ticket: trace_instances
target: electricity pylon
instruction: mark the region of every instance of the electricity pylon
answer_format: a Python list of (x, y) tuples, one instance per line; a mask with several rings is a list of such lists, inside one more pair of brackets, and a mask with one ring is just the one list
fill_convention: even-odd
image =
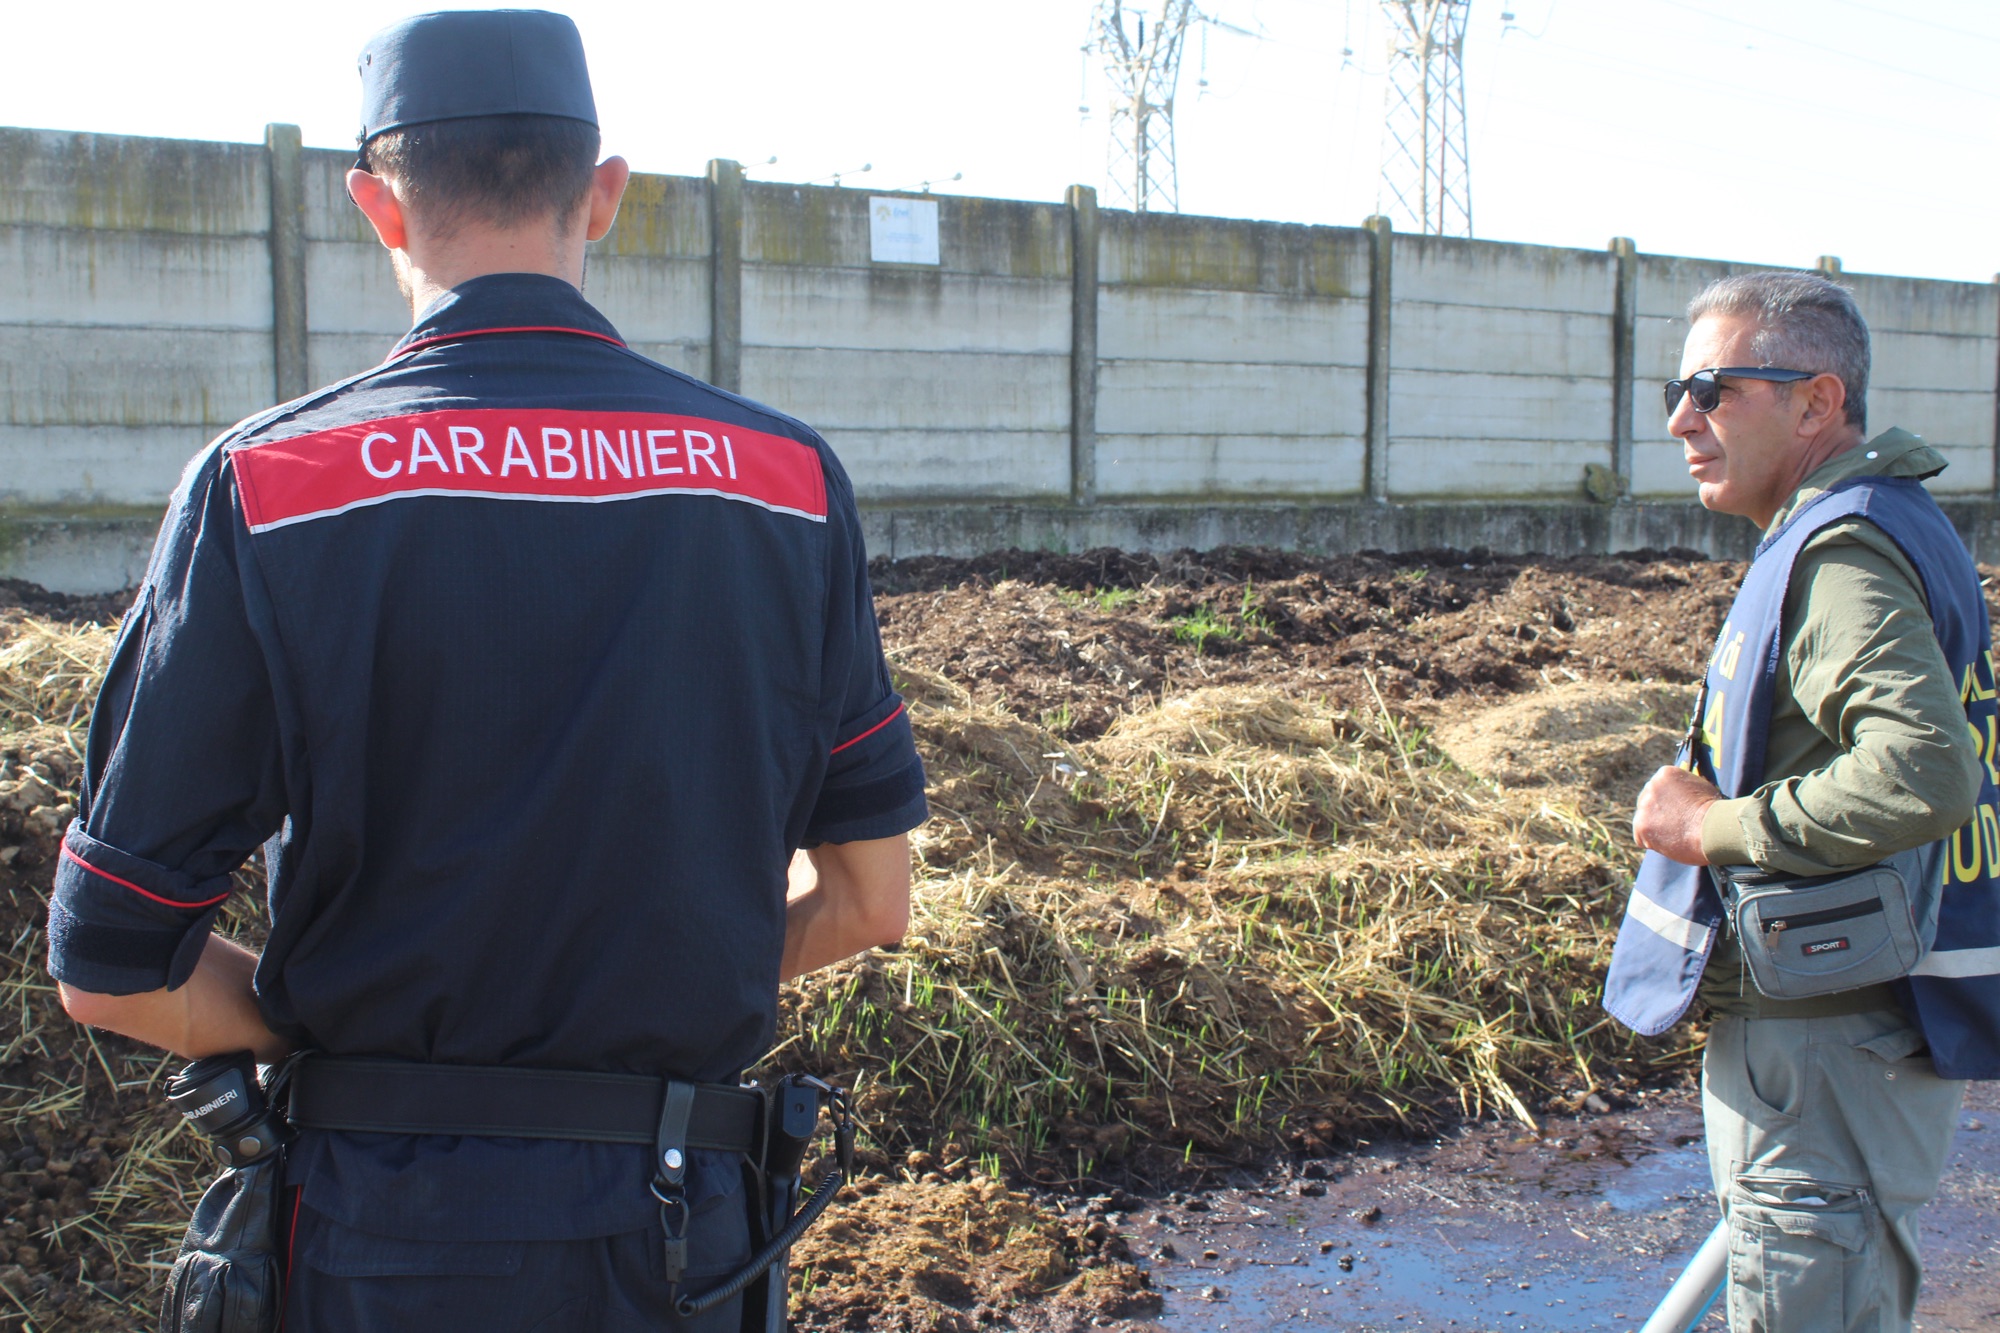
[(1385, 198), (1393, 201), (1424, 235), (1471, 237), (1472, 221), (1467, 124), (1462, 57), (1470, 0), (1380, 0), (1390, 31), (1382, 183)]
[(1086, 52), (1098, 56), (1115, 92), (1109, 117), (1108, 179), (1115, 202), (1136, 211), (1178, 212), (1178, 185), (1172, 118), (1181, 57), (1189, 25), (1203, 17), (1190, 0), (1161, 0), (1151, 20), (1143, 7), (1127, 7), (1122, 0), (1098, 0), (1093, 11)]

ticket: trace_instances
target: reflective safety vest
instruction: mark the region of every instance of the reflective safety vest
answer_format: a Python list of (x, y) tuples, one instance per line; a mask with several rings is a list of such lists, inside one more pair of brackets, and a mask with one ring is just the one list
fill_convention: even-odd
[[(1982, 760), (1979, 797), (1972, 819), (1946, 842), (1938, 931), (1934, 948), (1909, 978), (1897, 982), (1899, 997), (1924, 1034), (1942, 1077), (2000, 1079), (2000, 786), (1996, 786), (2000, 734), (1990, 624), (1976, 571), (1949, 521), (1917, 480), (1904, 478), (1861, 477), (1842, 483), (1804, 504), (1781, 528), (1761, 542), (1710, 657), (1706, 673), (1707, 701), (1701, 732), (1709, 776), (1727, 798), (1746, 796), (1763, 783), (1766, 746), (1781, 647), (1781, 622), (1786, 593), (1797, 557), (1814, 533), (1843, 520), (1865, 518), (1890, 537), (1921, 578), (1935, 632), (1955, 677)], [(1616, 1020), (1646, 1036), (1672, 1028), (1690, 1006), (1725, 914), (1710, 872), (1648, 851), (1635, 880), (1607, 978), (1605, 1008)]]

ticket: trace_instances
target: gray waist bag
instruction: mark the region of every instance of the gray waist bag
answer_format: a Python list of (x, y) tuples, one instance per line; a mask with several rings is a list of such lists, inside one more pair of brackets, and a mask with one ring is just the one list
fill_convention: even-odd
[(1742, 867), (1715, 867), (1731, 931), (1738, 937), (1753, 982), (1761, 993), (1772, 999), (1801, 999), (1874, 985), (1906, 976), (1931, 949), (1936, 933), (1944, 841), (1903, 852), (1863, 869), (1815, 878)]

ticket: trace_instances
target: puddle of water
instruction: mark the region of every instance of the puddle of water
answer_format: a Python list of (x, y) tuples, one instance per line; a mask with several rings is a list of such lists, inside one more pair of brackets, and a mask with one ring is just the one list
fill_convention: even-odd
[[(1177, 1253), (1154, 1268), (1153, 1284), (1168, 1295), (1161, 1327), (1183, 1333), (1292, 1327), (1367, 1332), (1434, 1329), (1435, 1333), (1631, 1333), (1643, 1323), (1712, 1224), (1713, 1208), (1706, 1158), (1698, 1138), (1684, 1134), (1632, 1132), (1605, 1123), (1564, 1137), (1459, 1145), (1425, 1168), (1356, 1173), (1333, 1185), (1325, 1198), (1281, 1198), (1166, 1238)], [(1204, 1247), (1219, 1257), (1200, 1260)]]
[(1702, 1144), (1669, 1148), (1635, 1161), (1616, 1175), (1606, 1177), (1595, 1193), (1614, 1208), (1626, 1212), (1649, 1210), (1664, 1204), (1684, 1203), (1692, 1207), (1714, 1208), (1714, 1195), (1707, 1156)]
[[(1151, 1255), (1170, 1245), (1174, 1254), (1152, 1264), (1152, 1284), (1167, 1300), (1155, 1326), (1166, 1333), (1292, 1329), (1352, 1333), (1635, 1333), (1714, 1224), (1715, 1209), (1696, 1108), (1685, 1103), (1650, 1114), (1652, 1133), (1628, 1132), (1602, 1121), (1564, 1124), (1546, 1140), (1474, 1133), (1384, 1160), (1357, 1155), (1328, 1176), (1245, 1191), (1217, 1191), (1199, 1211), (1177, 1196), (1133, 1229), (1135, 1247)], [(1990, 1277), (2000, 1219), (1984, 1182), (2000, 1177), (2000, 1084), (1974, 1084), (1961, 1128), (1946, 1196), (1924, 1214), (1927, 1272), (1919, 1326), (1947, 1333), (2000, 1329), (2000, 1283)], [(1701, 1325), (1702, 1333), (1720, 1333), (1725, 1321), (1716, 1311)]]
[[(1708, 1197), (1706, 1158), (1698, 1136), (1678, 1135), (1665, 1139), (1620, 1125), (1590, 1130), (1557, 1148), (1528, 1138), (1502, 1145), (1502, 1154), (1493, 1164), (1466, 1174), (1500, 1185), (1531, 1186), (1546, 1196), (1559, 1199), (1602, 1198), (1621, 1211), (1648, 1209), (1663, 1203), (1696, 1202)], [(1700, 1182), (1691, 1190), (1685, 1181), (1692, 1175)]]
[[(1181, 1267), (1156, 1276), (1176, 1288), (1161, 1326), (1176, 1329), (1311, 1327), (1355, 1330), (1383, 1328), (1482, 1331), (1546, 1330), (1550, 1333), (1589, 1333), (1636, 1329), (1671, 1283), (1685, 1257), (1643, 1260), (1627, 1255), (1601, 1257), (1595, 1265), (1523, 1261), (1521, 1245), (1471, 1239), (1445, 1241), (1441, 1233), (1435, 1243), (1399, 1238), (1385, 1248), (1372, 1241), (1325, 1255), (1298, 1256), (1291, 1262), (1250, 1262), (1231, 1271), (1200, 1272)], [(1352, 1269), (1340, 1268), (1341, 1256), (1352, 1256)]]

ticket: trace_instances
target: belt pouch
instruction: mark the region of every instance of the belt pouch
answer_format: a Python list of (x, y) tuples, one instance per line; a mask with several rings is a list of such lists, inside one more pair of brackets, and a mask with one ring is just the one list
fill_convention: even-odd
[(278, 1327), (282, 1304), (282, 1273), (279, 1261), (283, 1156), (280, 1152), (248, 1166), (229, 1169), (208, 1188), (196, 1208), (166, 1285), (160, 1324), (161, 1333), (270, 1333)]
[(1901, 853), (1861, 870), (1819, 877), (1794, 876), (1747, 867), (1716, 867), (1731, 929), (1737, 934), (1752, 980), (1763, 996), (1781, 1000), (1810, 998), (1882, 983), (1906, 976), (1929, 951), (1936, 935), (1943, 842)]

